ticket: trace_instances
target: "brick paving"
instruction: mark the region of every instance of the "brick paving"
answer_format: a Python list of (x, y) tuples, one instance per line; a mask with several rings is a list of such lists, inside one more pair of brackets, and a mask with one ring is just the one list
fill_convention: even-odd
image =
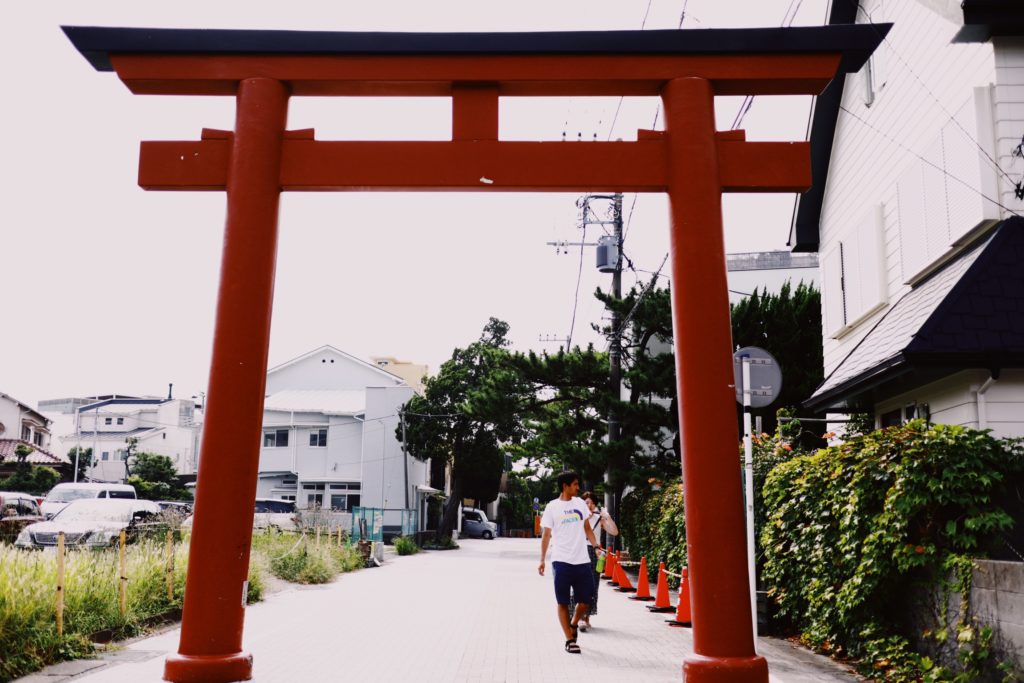
[[(556, 621), (551, 578), (537, 576), (538, 540), (501, 538), (492, 541), (464, 539), (458, 551), (432, 551), (402, 558), (389, 553), (385, 566), (344, 575), (329, 586), (289, 587), (248, 608), (243, 647), (254, 655), (254, 680), (260, 683), (290, 683), (298, 681), (376, 681), (562, 683), (567, 679), (617, 682), (680, 682), (682, 656), (693, 647), (690, 629), (669, 627), (663, 620), (673, 615), (653, 614), (628, 597), (601, 586), (600, 613), (593, 619), (594, 629), (580, 635), (581, 656), (563, 652), (564, 639)], [(101, 669), (75, 674), (48, 669), (22, 681), (73, 681), (87, 683), (137, 683), (161, 680), (164, 656), (177, 648), (179, 630), (134, 641), (119, 653), (113, 653)], [(800, 683), (861, 680), (840, 665), (776, 639), (760, 638), (759, 650), (768, 660), (773, 683)]]

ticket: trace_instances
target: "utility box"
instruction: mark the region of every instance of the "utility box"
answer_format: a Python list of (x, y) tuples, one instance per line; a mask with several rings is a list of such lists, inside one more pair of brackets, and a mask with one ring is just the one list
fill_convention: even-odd
[(606, 273), (614, 273), (619, 267), (619, 253), (618, 246), (614, 237), (607, 235), (599, 237), (596, 249), (596, 265), (599, 272)]

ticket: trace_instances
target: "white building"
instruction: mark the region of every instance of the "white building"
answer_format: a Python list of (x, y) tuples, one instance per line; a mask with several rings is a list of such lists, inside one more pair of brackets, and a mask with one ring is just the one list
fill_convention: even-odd
[(79, 399), (57, 399), (40, 403), (54, 410), (60, 410), (67, 406), (74, 411), (67, 432), (60, 436), (61, 458), (72, 448), (92, 449), (94, 457), (93, 465), (84, 472), (89, 479), (110, 482), (120, 482), (126, 479), (125, 460), (129, 437), (138, 439), (136, 451), (163, 455), (169, 457), (179, 474), (190, 475), (196, 473), (198, 457), (198, 427), (195, 422), (195, 403), (191, 399), (155, 398), (141, 398), (113, 395), (109, 397), (94, 397), (83, 401)]
[(50, 425), (51, 421), (38, 411), (10, 396), (0, 392), (0, 439), (13, 440), (20, 440), (41, 450), (48, 451), (50, 447), (51, 437)]
[[(395, 510), (409, 508), (421, 510), (429, 476), (429, 464), (404, 455), (395, 430), (400, 427), (399, 408), (413, 396), (413, 389), (399, 377), (330, 346), (322, 347), (268, 370), (257, 496), (294, 500), (300, 508), (318, 507), (344, 511), (360, 506)], [(386, 515), (385, 525), (393, 524)]]
[(751, 295), (755, 289), (761, 294), (768, 293), (777, 295), (788, 282), (794, 291), (801, 282), (819, 289), (818, 260), (816, 253), (794, 253), (787, 251), (770, 251), (768, 252), (727, 253), (727, 277), (730, 303), (734, 304)]
[(26, 457), (26, 462), (35, 465), (43, 465), (59, 468), (64, 464), (60, 458), (51, 452), (51, 421), (33, 408), (0, 391), (0, 469), (5, 470), (17, 462), (16, 451), (20, 445), (30, 446), (34, 451)]
[(932, 421), (991, 429), (996, 436), (1024, 435), (1024, 218), (1024, 159), (1021, 154), (1024, 131), (1024, 43), (1019, 3), (946, 2), (941, 0), (833, 2), (832, 23), (894, 23), (891, 31), (862, 71), (836, 80), (815, 102), (811, 131), (814, 189), (800, 197), (793, 232), (795, 251), (820, 251), (824, 315), (823, 336), (825, 380), (804, 406), (833, 412), (870, 411), (882, 427), (916, 416), (928, 416)]

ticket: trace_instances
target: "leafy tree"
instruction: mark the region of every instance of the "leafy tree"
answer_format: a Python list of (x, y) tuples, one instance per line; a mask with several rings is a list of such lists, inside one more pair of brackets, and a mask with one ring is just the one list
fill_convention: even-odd
[(77, 446), (72, 448), (68, 451), (67, 458), (73, 467), (76, 463), (77, 456), (77, 466), (78, 470), (77, 477), (78, 480), (84, 480), (86, 471), (93, 465), (93, 448), (82, 448)]
[(137, 437), (128, 437), (126, 440), (126, 446), (124, 450), (123, 459), (125, 470), (125, 475), (126, 479), (130, 478), (133, 474), (131, 469), (135, 461), (135, 454), (138, 448), (139, 441)]
[(133, 474), (127, 478), (127, 482), (135, 486), (138, 496), (145, 499), (158, 500), (190, 498), (188, 492), (178, 486), (177, 475), (173, 463), (169, 457), (157, 454), (142, 452), (135, 456), (132, 466)]
[[(799, 283), (794, 291), (787, 281), (777, 295), (754, 289), (754, 294), (731, 306), (733, 343), (738, 347), (758, 346), (770, 352), (780, 364), (783, 375), (782, 390), (771, 406), (753, 410), (754, 414), (762, 414), (764, 433), (774, 433), (776, 424), (775, 412), (778, 407), (797, 407), (812, 394), (823, 378), (822, 330), (820, 292), (811, 284)], [(820, 446), (815, 433), (804, 446)], [(742, 418), (742, 408), (738, 406), (738, 420)]]
[(28, 457), (34, 450), (32, 447), (25, 444), (20, 443), (15, 446), (15, 455), (18, 463), (26, 463)]
[[(452, 490), (444, 510), (437, 534), (439, 540), (450, 536), (455, 526), (459, 505), (464, 497), (472, 497), (484, 503), (492, 501), (496, 498), (505, 461), (502, 445), (519, 439), (522, 434), (517, 407), (523, 400), (523, 388), (518, 374), (508, 366), (508, 324), (492, 316), (478, 340), (461, 349), (455, 349), (451, 358), (442, 365), (437, 375), (427, 380), (423, 395), (414, 396), (403, 408), (406, 415), (406, 450), (416, 458), (450, 465), (452, 473)], [(403, 440), (400, 427), (396, 437)]]
[(607, 416), (611, 399), (608, 387), (608, 359), (606, 354), (589, 347), (584, 350), (577, 347), (570, 352), (562, 350), (555, 354), (513, 354), (508, 361), (520, 376), (527, 390), (520, 405), (515, 408), (522, 414), (526, 437), (522, 443), (508, 448), (508, 452), (521, 467), (530, 468), (541, 465), (553, 471), (573, 470), (580, 474), (583, 485), (592, 487), (603, 479), (609, 451), (607, 441)]
[(18, 491), (35, 495), (43, 495), (51, 489), (60, 479), (60, 474), (52, 468), (41, 466), (34, 467), (26, 463), (19, 463), (14, 473), (9, 477), (0, 479), (0, 490)]

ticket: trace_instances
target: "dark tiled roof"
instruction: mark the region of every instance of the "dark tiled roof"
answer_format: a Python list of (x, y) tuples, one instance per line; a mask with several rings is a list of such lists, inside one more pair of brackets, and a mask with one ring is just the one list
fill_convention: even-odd
[(0, 463), (15, 463), (18, 461), (15, 450), (19, 444), (23, 444), (33, 448), (33, 452), (26, 459), (27, 463), (42, 465), (60, 465), (65, 463), (56, 456), (49, 452), (39, 448), (25, 440), (17, 439), (0, 439)]
[(1016, 217), (1006, 220), (986, 241), (955, 259), (900, 298), (823, 382), (804, 406), (815, 409), (840, 406), (851, 396), (860, 393), (894, 375), (927, 366), (942, 366), (956, 369), (973, 367), (994, 368), (1024, 365), (1024, 270), (1020, 265), (1024, 260), (1024, 219)]

